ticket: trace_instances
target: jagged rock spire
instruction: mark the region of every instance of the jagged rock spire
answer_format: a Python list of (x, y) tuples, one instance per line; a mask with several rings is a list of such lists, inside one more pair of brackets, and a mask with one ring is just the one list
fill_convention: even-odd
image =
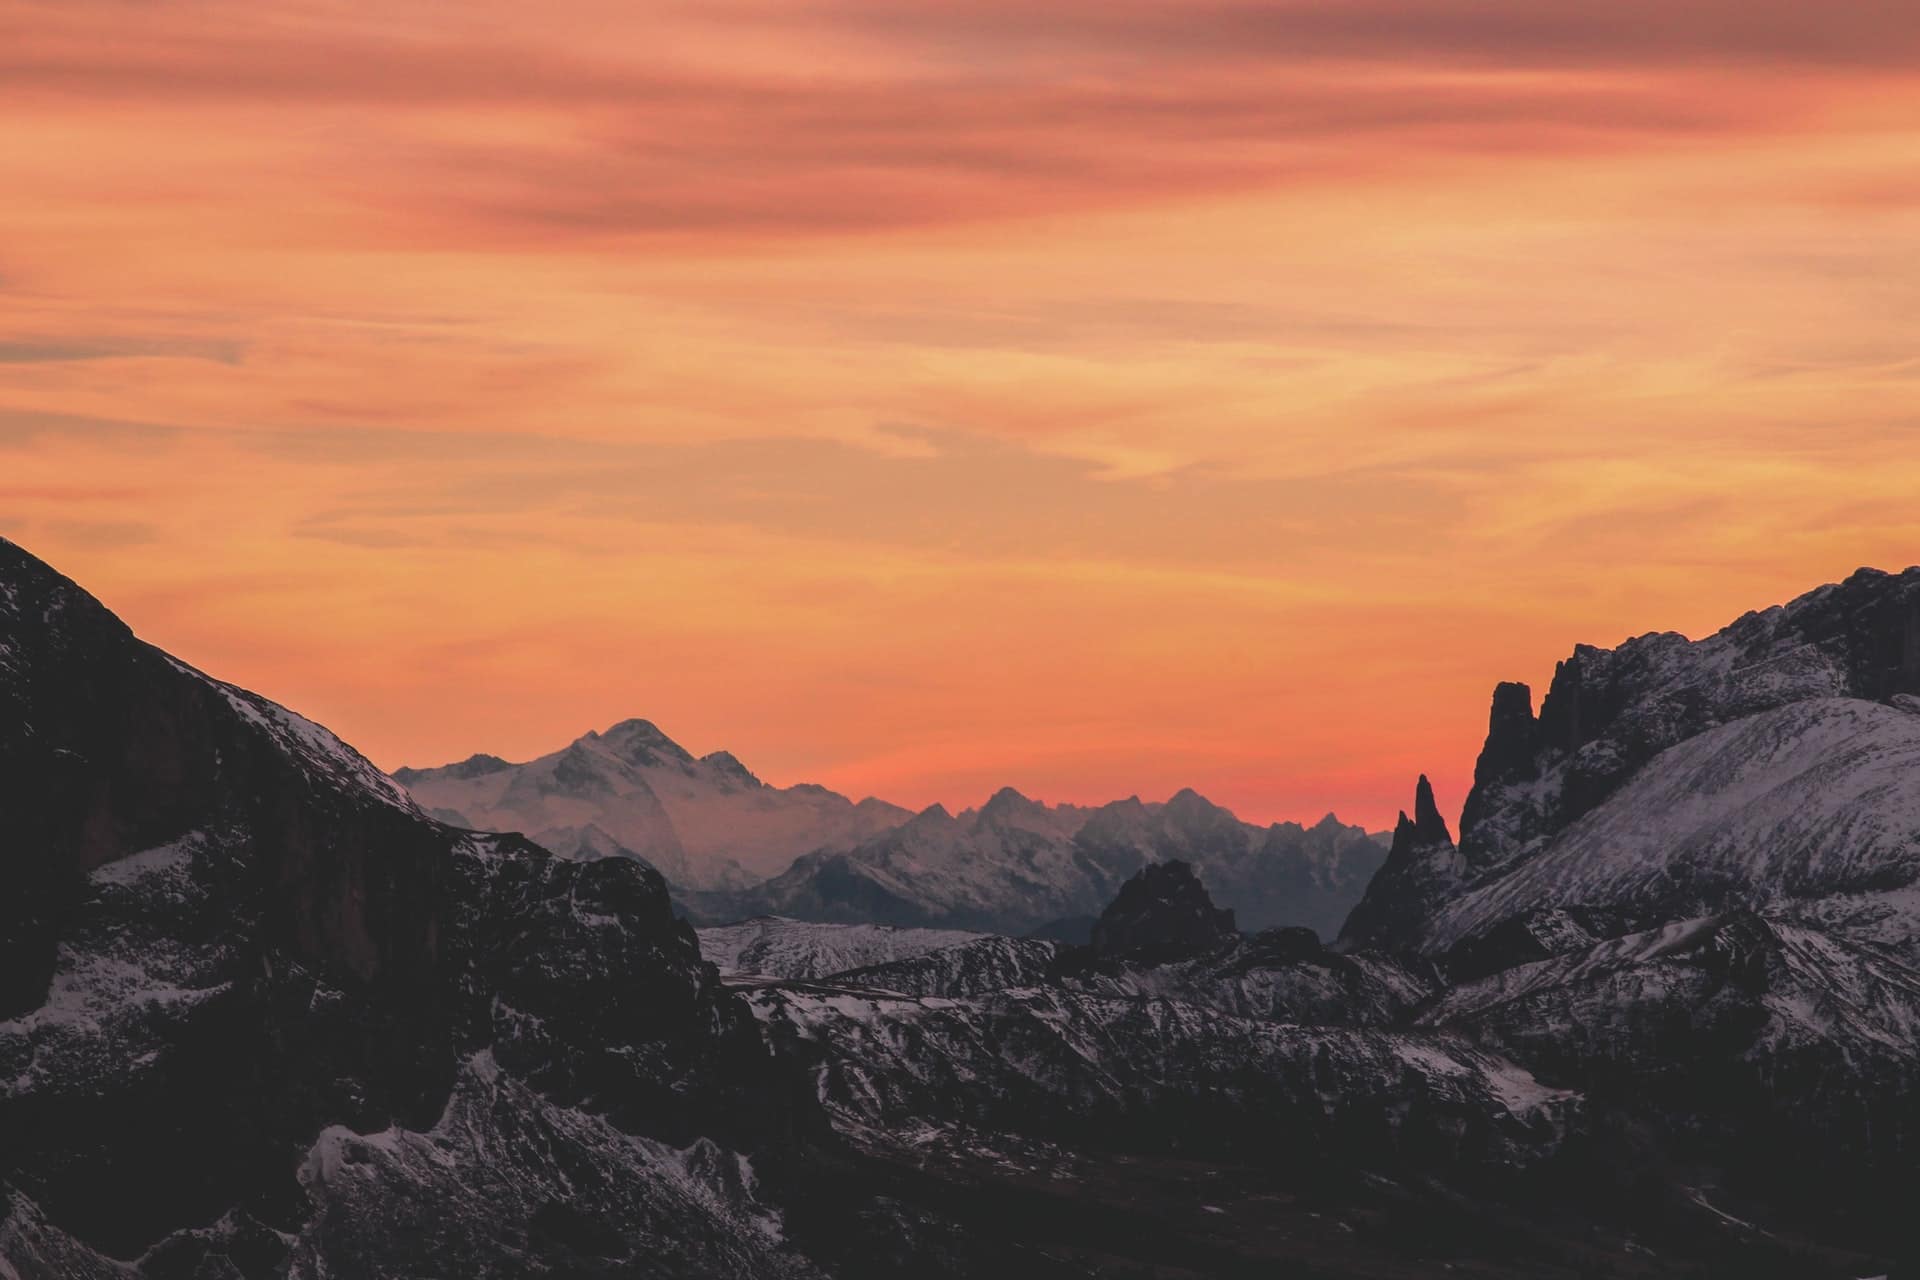
[(1411, 945), (1429, 908), (1459, 885), (1461, 869), (1459, 854), (1447, 825), (1438, 808), (1429, 778), (1421, 773), (1416, 784), (1413, 816), (1400, 812), (1388, 856), (1341, 931), (1339, 942), (1343, 949), (1375, 948), (1392, 949)]
[(1464, 859), (1477, 867), (1491, 858), (1483, 825), (1497, 803), (1496, 798), (1507, 784), (1530, 782), (1539, 776), (1538, 755), (1543, 737), (1539, 719), (1535, 717), (1530, 686), (1521, 682), (1500, 682), (1494, 689), (1490, 708), (1488, 733), (1476, 763), (1473, 786), (1462, 809), (1459, 842)]
[(1452, 836), (1436, 805), (1431, 784), (1425, 773), (1418, 777), (1415, 800), (1415, 814), (1412, 824), (1414, 836), (1424, 845), (1440, 843), (1452, 844)]
[(1488, 735), (1476, 764), (1475, 783), (1535, 776), (1537, 771), (1534, 758), (1537, 747), (1537, 723), (1534, 715), (1530, 686), (1521, 682), (1500, 682), (1494, 689), (1489, 717)]

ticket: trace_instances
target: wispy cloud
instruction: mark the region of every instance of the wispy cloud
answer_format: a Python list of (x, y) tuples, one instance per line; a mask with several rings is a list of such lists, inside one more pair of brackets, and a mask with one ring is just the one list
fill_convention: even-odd
[(1920, 30), (1904, 1), (1544, 4), (1507, 0), (1062, 0), (908, 0), (472, 3), (26, 1), (0, 11), (8, 239), (0, 272), (0, 498), (9, 526), (185, 656), (316, 712), (388, 763), (543, 748), (616, 713), (651, 714), (776, 776), (965, 803), (992, 777), (1065, 799), (1197, 784), (1252, 816), (1391, 815), (1416, 767), (1460, 795), (1492, 678), (1540, 676), (1569, 644), (1657, 626), (1699, 629), (1865, 562), (1912, 559), (1916, 296)]
[(78, 336), (64, 339), (43, 341), (0, 339), (0, 364), (25, 364), (149, 358), (209, 360), (226, 364), (238, 364), (243, 357), (245, 348), (239, 343), (170, 338), (132, 338), (110, 337), (92, 338)]

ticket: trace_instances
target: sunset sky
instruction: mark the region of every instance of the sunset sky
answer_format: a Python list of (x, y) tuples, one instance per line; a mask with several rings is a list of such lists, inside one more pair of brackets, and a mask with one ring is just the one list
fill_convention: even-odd
[(1911, 0), (1281, 0), (783, 0), (293, 3), (282, 0), (0, 1), (0, 530), (83, 583), (154, 643), (324, 721), (386, 768), (491, 752), (522, 759), (625, 716), (648, 716), (696, 752), (728, 747), (768, 779), (961, 808), (1006, 782), (1054, 802), (1198, 789), (1247, 817), (1390, 821), (1426, 770), (1450, 813), (1462, 800), (1496, 679), (1544, 681), (1571, 646), (1662, 628), (1697, 634), (1857, 568), (1920, 561), (1920, 25)]

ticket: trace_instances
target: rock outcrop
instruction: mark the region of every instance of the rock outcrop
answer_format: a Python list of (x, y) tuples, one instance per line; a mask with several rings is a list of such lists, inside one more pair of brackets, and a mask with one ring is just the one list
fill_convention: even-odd
[(1387, 857), (1343, 927), (1339, 940), (1342, 947), (1393, 950), (1418, 930), (1432, 904), (1446, 899), (1461, 885), (1463, 870), (1462, 858), (1437, 807), (1430, 782), (1424, 774), (1417, 780), (1413, 818), (1400, 811)]
[(1167, 954), (1203, 950), (1236, 935), (1233, 911), (1217, 908), (1188, 863), (1174, 861), (1149, 865), (1127, 881), (1094, 926), (1090, 945), (1098, 956), (1143, 951)]

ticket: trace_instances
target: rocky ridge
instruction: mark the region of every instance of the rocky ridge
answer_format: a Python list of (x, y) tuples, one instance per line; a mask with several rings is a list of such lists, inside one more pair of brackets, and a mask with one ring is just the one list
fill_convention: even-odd
[(1196, 867), (1221, 899), (1253, 928), (1293, 924), (1333, 935), (1384, 856), (1382, 846), (1360, 828), (1345, 826), (1330, 814), (1311, 827), (1288, 823), (1254, 827), (1188, 789), (1159, 805), (1132, 798), (1088, 810), (1044, 806), (1007, 788), (981, 808), (956, 815), (937, 805), (850, 850), (811, 853), (771, 880), (746, 890), (681, 894), (682, 905), (699, 920), (715, 923), (755, 915), (1025, 934), (1071, 918), (1098, 916), (1128, 878), (1148, 864), (1181, 859)]
[(1396, 841), (1388, 864), (1342, 931), (1349, 946), (1417, 946), (1432, 953), (1460, 945), (1533, 911), (1554, 908), (1610, 912), (1626, 923), (1655, 924), (1732, 903), (1796, 910), (1829, 922), (1850, 921), (1892, 942), (1911, 942), (1920, 931), (1920, 790), (1911, 782), (1920, 753), (1920, 567), (1896, 575), (1868, 569), (1776, 608), (1750, 614), (1699, 642), (1669, 632), (1640, 636), (1612, 650), (1581, 646), (1560, 665), (1536, 718), (1527, 686), (1510, 682), (1497, 687), (1457, 846), (1441, 826)]

